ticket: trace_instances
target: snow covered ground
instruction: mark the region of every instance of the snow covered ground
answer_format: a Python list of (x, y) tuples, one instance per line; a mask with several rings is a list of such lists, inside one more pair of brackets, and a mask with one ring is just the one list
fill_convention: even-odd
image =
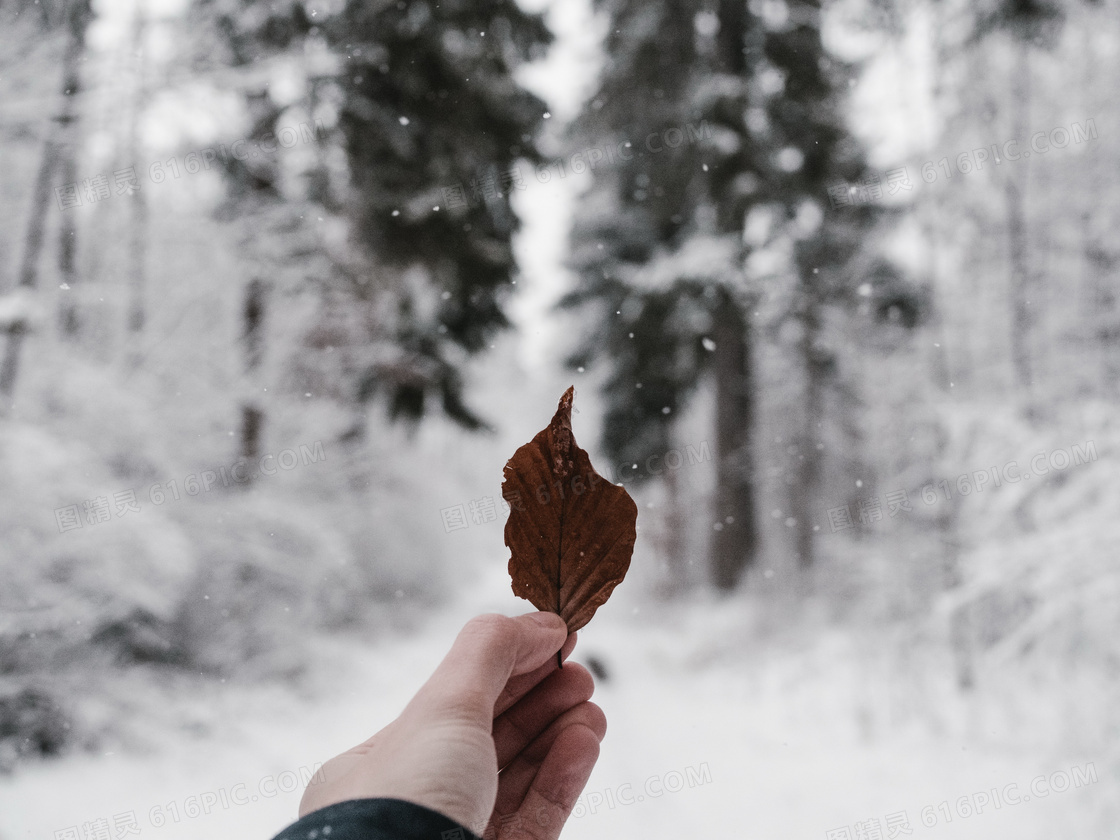
[[(581, 635), (573, 660), (594, 654), (608, 669), (594, 696), (610, 722), (600, 761), (564, 835), (569, 838), (665, 838), (731, 836), (817, 840), (900, 837), (1041, 839), (1059, 836), (1104, 840), (1120, 837), (1116, 792), (1120, 774), (1114, 744), (1073, 752), (1056, 749), (1035, 731), (1010, 740), (984, 732), (982, 699), (963, 699), (953, 686), (951, 667), (919, 643), (904, 661), (890, 632), (870, 633), (789, 629), (769, 631), (780, 605), (738, 600), (641, 607), (622, 590)], [(481, 611), (521, 612), (498, 563), (453, 602), (425, 617), (418, 633), (369, 641), (323, 639), (313, 668), (296, 693), (276, 685), (224, 685), (188, 677), (164, 686), (159, 720), (139, 728), (147, 750), (74, 756), (25, 768), (0, 782), (0, 836), (3, 840), (138, 836), (150, 840), (267, 838), (293, 820), (303, 784), (320, 762), (364, 738), (392, 718), (439, 660), (464, 620)], [(151, 693), (151, 675), (136, 674), (122, 692)], [(888, 827), (888, 815), (906, 814), (911, 833)], [(139, 832), (122, 833), (133, 816)]]

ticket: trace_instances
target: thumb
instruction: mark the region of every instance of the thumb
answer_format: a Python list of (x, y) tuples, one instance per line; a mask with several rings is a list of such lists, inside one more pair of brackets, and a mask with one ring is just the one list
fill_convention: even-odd
[(470, 720), (489, 729), (492, 724), (495, 704), (510, 677), (536, 670), (561, 649), (568, 636), (566, 624), (556, 613), (538, 612), (512, 618), (496, 614), (482, 615), (470, 620), (460, 632), (450, 651), (410, 704), (467, 715)]

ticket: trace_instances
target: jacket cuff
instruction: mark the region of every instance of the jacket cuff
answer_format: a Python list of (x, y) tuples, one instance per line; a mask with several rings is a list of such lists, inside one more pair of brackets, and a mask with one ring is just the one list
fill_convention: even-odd
[(477, 835), (440, 813), (423, 806), (403, 800), (388, 798), (372, 798), (351, 800), (327, 806), (308, 814), (277, 835), (273, 840), (479, 840)]

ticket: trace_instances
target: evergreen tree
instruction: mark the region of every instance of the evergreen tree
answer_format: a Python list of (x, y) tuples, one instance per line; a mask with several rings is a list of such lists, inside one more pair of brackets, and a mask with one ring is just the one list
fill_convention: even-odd
[(433, 396), (451, 418), (471, 428), (483, 423), (465, 404), (462, 377), (465, 360), (488, 347), (495, 333), (509, 325), (504, 309), (516, 272), (510, 240), (519, 226), (509, 196), (526, 184), (517, 162), (540, 160), (533, 141), (546, 109), (541, 101), (516, 84), (511, 73), (546, 47), (552, 37), (538, 16), (524, 13), (512, 0), (479, 4), (463, 0), (378, 4), (350, 0), (324, 21), (306, 4), (200, 0), (199, 12), (224, 35), (230, 64), (243, 65), (268, 55), (290, 55), (324, 48), (337, 62), (334, 70), (317, 73), (311, 81), (314, 99), (337, 111), (327, 143), (343, 153), (347, 170), (341, 179), (328, 165), (329, 153), (307, 180), (307, 197), (346, 220), (361, 262), (338, 259), (324, 286), (325, 311), (344, 302), (363, 310), (361, 342), (377, 350), (354, 355), (352, 395), (361, 401), (381, 393), (393, 416), (419, 420)]
[[(638, 3), (620, 0), (599, 4), (611, 20), (607, 63), (600, 88), (577, 126), (578, 142), (632, 140), (633, 153), (613, 168), (595, 172), (595, 184), (584, 200), (574, 235), (579, 288), (565, 300), (569, 307), (592, 302), (606, 313), (573, 363), (586, 364), (600, 355), (610, 362), (605, 447), (613, 457), (638, 463), (669, 446), (673, 419), (705, 375), (713, 377), (716, 399), (717, 484), (710, 565), (716, 586), (730, 589), (755, 558), (759, 547), (752, 433), (758, 395), (753, 362), (757, 305), (783, 275), (795, 286), (780, 317), (799, 323), (804, 427), (797, 435), (799, 464), (792, 492), (802, 565), (812, 562), (811, 509), (820, 470), (823, 389), (838, 376), (835, 355), (822, 340), (824, 307), (850, 304), (861, 281), (852, 264), (877, 213), (869, 204), (828, 210), (828, 189), (837, 181), (857, 182), (866, 175), (861, 152), (842, 122), (840, 104), (852, 70), (824, 52), (819, 2), (790, 2), (785, 17), (760, 18), (743, 2), (676, 0)], [(675, 130), (688, 141), (658, 150), (643, 138), (676, 139)], [(769, 253), (785, 254), (776, 271), (751, 258)]]

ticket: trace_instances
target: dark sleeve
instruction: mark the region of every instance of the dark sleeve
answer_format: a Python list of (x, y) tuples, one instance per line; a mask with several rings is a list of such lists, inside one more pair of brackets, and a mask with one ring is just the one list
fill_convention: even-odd
[(334, 804), (312, 812), (291, 825), (274, 838), (274, 840), (478, 840), (477, 836), (442, 814), (422, 806), (402, 800), (387, 798), (351, 800)]

